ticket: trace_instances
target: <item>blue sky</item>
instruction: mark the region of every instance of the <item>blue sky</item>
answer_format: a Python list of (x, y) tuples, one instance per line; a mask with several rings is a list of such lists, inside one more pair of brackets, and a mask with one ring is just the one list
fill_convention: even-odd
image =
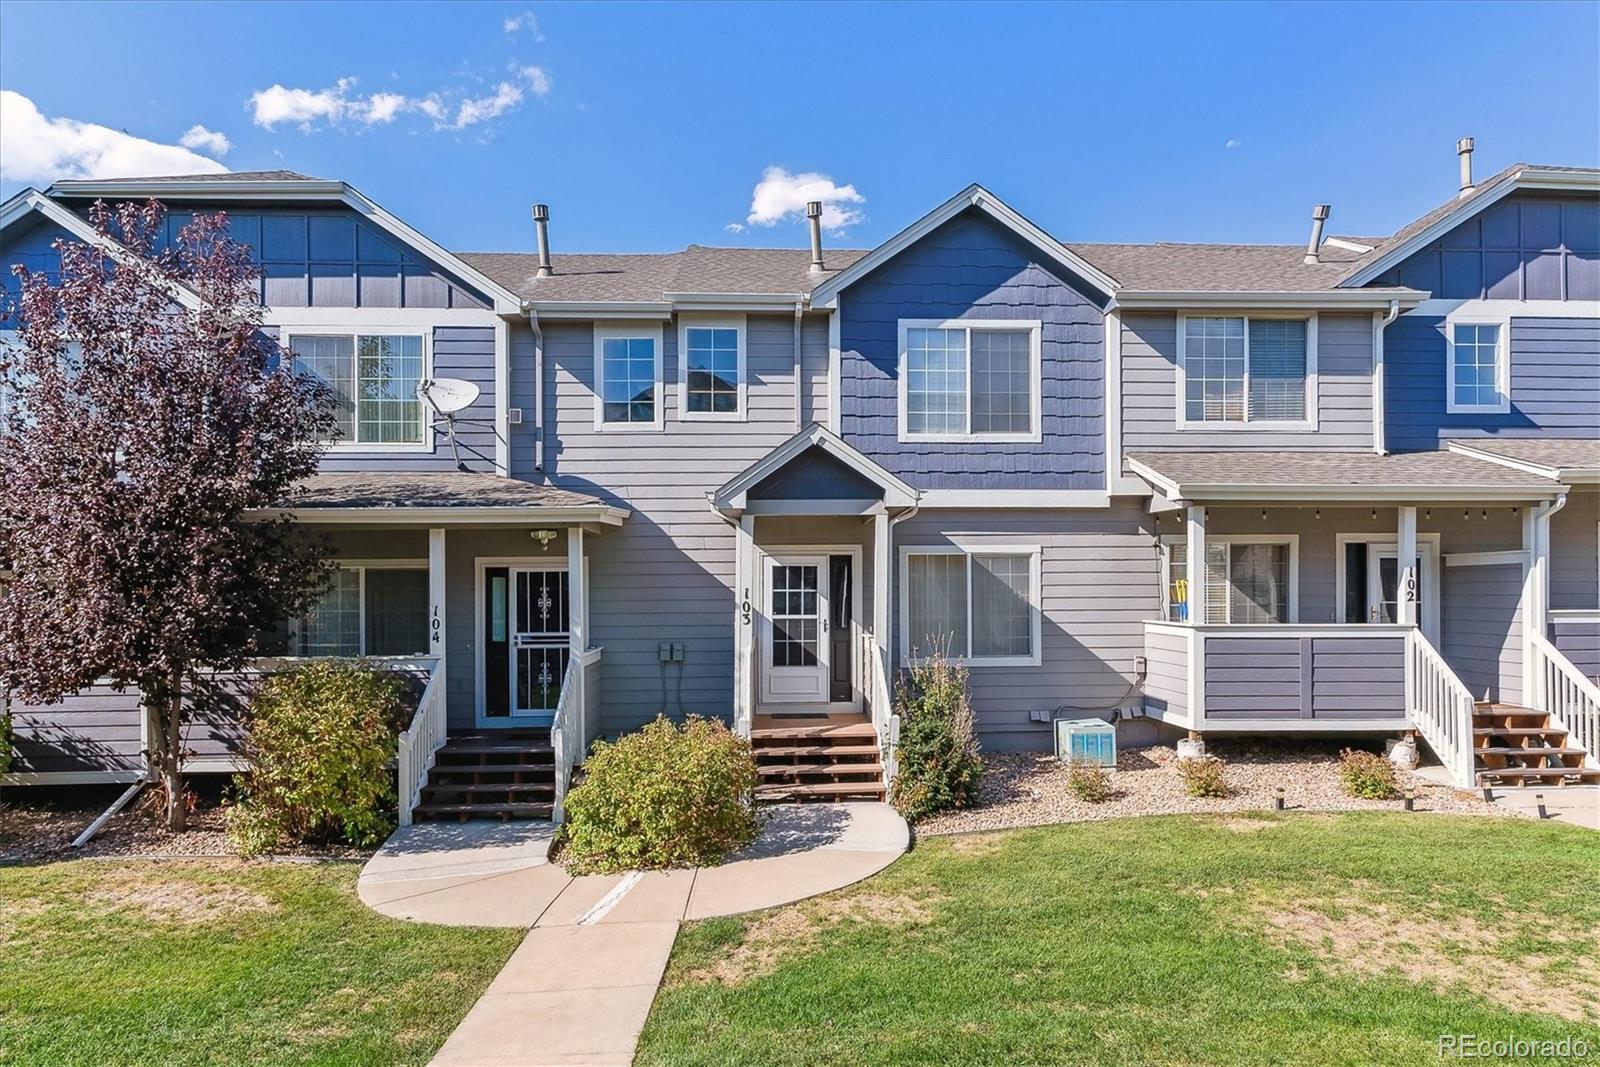
[(556, 5), (517, 3), (38, 4), (6, 0), (0, 7), (0, 89), (8, 91), (0, 131), (0, 194), (101, 168), (205, 155), (231, 170), (282, 168), (347, 180), (448, 247), (463, 251), (531, 248), (530, 203), (550, 202), (556, 250), (653, 251), (698, 244), (803, 245), (799, 182), (775, 178), (753, 208), (753, 192), (771, 168), (818, 179), (832, 206), (830, 244), (871, 247), (973, 180), (981, 182), (1064, 240), (1300, 242), (1314, 201), (1332, 202), (1331, 233), (1386, 234), (1454, 193), (1456, 137), (1475, 135), (1479, 175), (1516, 161), (1600, 166), (1600, 3), (1296, 5)]

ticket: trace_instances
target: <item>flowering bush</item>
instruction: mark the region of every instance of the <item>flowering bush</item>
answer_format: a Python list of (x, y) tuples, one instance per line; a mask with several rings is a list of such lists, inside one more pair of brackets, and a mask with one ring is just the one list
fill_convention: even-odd
[(1346, 749), (1341, 752), (1339, 775), (1345, 791), (1350, 797), (1375, 800), (1392, 799), (1399, 793), (1396, 771), (1390, 760), (1378, 754), (1362, 750)]
[(968, 672), (964, 666), (953, 664), (940, 655), (935, 655), (905, 671), (896, 684), (895, 709), (900, 718), (899, 769), (893, 785), (893, 803), (910, 820), (944, 810), (968, 807), (976, 798), (982, 767), (968, 692)]

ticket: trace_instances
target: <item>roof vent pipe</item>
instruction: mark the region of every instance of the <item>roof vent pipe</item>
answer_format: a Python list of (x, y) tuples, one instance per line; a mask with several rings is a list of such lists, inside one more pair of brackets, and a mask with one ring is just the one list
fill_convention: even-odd
[(1458, 140), (1456, 147), (1459, 159), (1460, 177), (1460, 188), (1458, 196), (1463, 198), (1474, 192), (1475, 188), (1472, 178), (1472, 156), (1475, 146), (1474, 137), (1465, 137)]
[(805, 207), (806, 215), (809, 221), (811, 245), (811, 258), (810, 273), (822, 273), (825, 269), (822, 253), (821, 230), (822, 202), (818, 201), (808, 201)]
[(1324, 204), (1314, 205), (1312, 216), (1313, 222), (1311, 232), (1303, 262), (1307, 264), (1320, 263), (1319, 253), (1324, 225), (1330, 213), (1330, 205)]
[(536, 226), (538, 245), (539, 265), (535, 277), (544, 278), (552, 276), (548, 231), (549, 209), (547, 204), (534, 204), (532, 208), (532, 217)]

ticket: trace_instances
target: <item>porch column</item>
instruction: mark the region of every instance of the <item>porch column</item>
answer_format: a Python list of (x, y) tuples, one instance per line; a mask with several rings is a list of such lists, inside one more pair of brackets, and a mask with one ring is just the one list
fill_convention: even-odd
[[(578, 671), (574, 695), (578, 702), (581, 738), (589, 737), (588, 725), (586, 721), (587, 704), (583, 690), (584, 676), (583, 656), (589, 644), (587, 618), (587, 589), (584, 562), (584, 548), (585, 534), (582, 526), (574, 526), (567, 529), (568, 571), (569, 652), (568, 671)], [(581, 739), (578, 747), (583, 748), (584, 743)]]
[(1417, 596), (1418, 584), (1416, 569), (1417, 547), (1417, 508), (1412, 506), (1398, 508), (1397, 565), (1397, 622), (1409, 625), (1417, 625), (1419, 621)]
[(1535, 625), (1544, 625), (1540, 602), (1543, 592), (1538, 507), (1524, 507), (1521, 514), (1522, 549), (1525, 556), (1521, 603), (1522, 625), (1521, 645), (1522, 651), (1522, 703), (1533, 707), (1535, 678), (1534, 657), (1531, 635), (1536, 632)]
[(736, 533), (736, 569), (734, 595), (734, 638), (735, 642), (734, 701), (735, 732), (748, 738), (753, 720), (752, 684), (755, 634), (754, 569), (754, 515), (746, 514), (741, 516)]
[(439, 684), (443, 691), (447, 654), (446, 613), (446, 532), (444, 528), (430, 528), (428, 535), (429, 640), (428, 649), (430, 655), (438, 657), (435, 671), (439, 676)]
[(1206, 619), (1206, 510), (1204, 506), (1191, 505), (1187, 508), (1186, 547), (1187, 571), (1187, 622), (1191, 625), (1202, 625)]
[[(890, 678), (891, 650), (891, 581), (892, 569), (889, 517), (886, 510), (881, 510), (873, 515), (873, 618), (874, 650), (884, 680)], [(875, 687), (876, 675), (866, 683), (871, 704), (873, 720), (881, 725), (889, 722), (889, 707), (879, 708), (879, 695)]]

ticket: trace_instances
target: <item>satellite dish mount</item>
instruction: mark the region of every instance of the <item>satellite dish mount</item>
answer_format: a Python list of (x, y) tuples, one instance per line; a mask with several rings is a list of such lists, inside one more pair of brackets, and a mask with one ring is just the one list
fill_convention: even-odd
[(456, 468), (464, 473), (470, 469), (460, 460), (460, 448), (456, 432), (457, 424), (494, 426), (491, 420), (458, 418), (459, 413), (470, 407), (482, 395), (479, 386), (467, 380), (451, 378), (422, 379), (417, 388), (417, 397), (435, 412), (430, 424), (437, 430), (442, 424), (450, 444)]

